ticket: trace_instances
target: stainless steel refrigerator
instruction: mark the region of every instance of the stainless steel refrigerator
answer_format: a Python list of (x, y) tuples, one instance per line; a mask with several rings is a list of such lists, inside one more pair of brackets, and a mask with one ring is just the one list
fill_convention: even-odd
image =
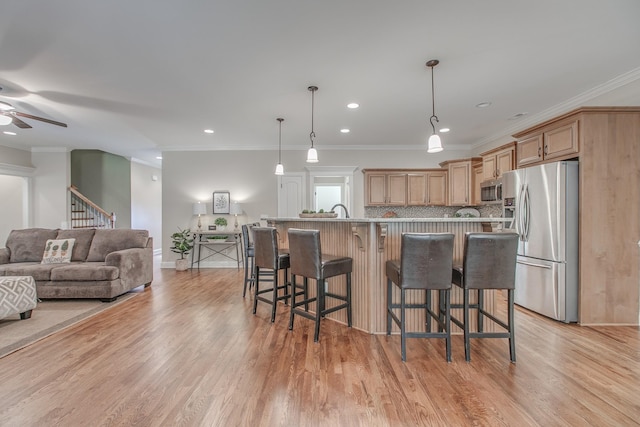
[(564, 161), (514, 170), (503, 175), (503, 194), (504, 216), (514, 219), (505, 225), (520, 235), (516, 271), (515, 303), (519, 305), (554, 319), (565, 322), (576, 322), (578, 318), (578, 224), (579, 220), (578, 209), (578, 182), (579, 165), (577, 161)]

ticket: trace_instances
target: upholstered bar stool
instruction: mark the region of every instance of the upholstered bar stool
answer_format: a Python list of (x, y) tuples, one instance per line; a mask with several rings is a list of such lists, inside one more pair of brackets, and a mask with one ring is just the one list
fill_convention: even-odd
[[(292, 296), (289, 329), (293, 330), (294, 315), (299, 315), (315, 321), (314, 341), (318, 342), (319, 338), (320, 325), (321, 319), (330, 313), (343, 309), (347, 309), (347, 323), (350, 328), (352, 324), (351, 295), (351, 277), (353, 260), (349, 257), (334, 256), (321, 253), (320, 232), (316, 230), (290, 229), (288, 232), (291, 280), (292, 286), (296, 286), (296, 276), (302, 276), (305, 295), (303, 300), (297, 302), (295, 292)], [(345, 296), (326, 291), (324, 284), (326, 279), (346, 274), (346, 289)], [(308, 279), (314, 279), (316, 283), (316, 296), (308, 298)], [(345, 302), (327, 309), (325, 301), (327, 297)], [(316, 301), (316, 313), (312, 314), (308, 312), (308, 304)], [(304, 311), (300, 307), (305, 306)]]
[[(257, 305), (259, 301), (267, 303), (272, 306), (271, 322), (275, 322), (276, 309), (278, 301), (283, 300), (287, 301), (290, 297), (288, 277), (288, 272), (290, 264), (289, 254), (278, 249), (277, 232), (275, 228), (267, 227), (255, 227), (252, 229), (254, 237), (255, 265), (255, 289), (253, 309), (253, 314), (256, 314), (257, 309)], [(279, 270), (284, 270), (284, 283), (279, 284)], [(273, 283), (271, 287), (263, 289), (259, 286), (265, 281)], [(263, 294), (272, 293), (271, 298), (266, 298)], [(270, 278), (266, 280), (261, 279), (267, 274)], [(278, 292), (283, 291), (280, 296)]]
[[(451, 321), (464, 330), (465, 360), (470, 362), (470, 338), (509, 338), (510, 361), (516, 363), (514, 328), (514, 301), (515, 275), (518, 241), (518, 233), (465, 233), (463, 265), (453, 267), (453, 283), (463, 289), (463, 304), (454, 304), (451, 308), (463, 308), (463, 322), (452, 316)], [(508, 293), (508, 306), (507, 323), (484, 310), (484, 291), (492, 289), (500, 290), (506, 289)], [(507, 332), (484, 332), (484, 316), (490, 319)], [(470, 332), (470, 309), (477, 309), (477, 332)], [(477, 291), (477, 303), (470, 304), (470, 293), (473, 290)]]
[(261, 225), (258, 223), (253, 223), (251, 224), (245, 224), (241, 226), (244, 257), (244, 275), (243, 298), (246, 295), (247, 287), (251, 288), (255, 281), (254, 272), (254, 246), (252, 228)]
[[(389, 260), (386, 264), (387, 288), (387, 335), (391, 334), (392, 320), (400, 327), (401, 335), (401, 355), (402, 361), (406, 361), (406, 338), (444, 338), (446, 343), (446, 361), (451, 362), (450, 307), (451, 273), (453, 254), (454, 234), (445, 233), (402, 233), (401, 242), (401, 260)], [(426, 332), (406, 332), (406, 313), (407, 309), (418, 309), (425, 310), (426, 321)], [(425, 290), (425, 303), (406, 303), (408, 290)], [(431, 307), (431, 291), (438, 291), (439, 310), (436, 314)], [(401, 291), (399, 303), (393, 301), (393, 285), (397, 286)], [(431, 332), (431, 321), (432, 317), (439, 326), (437, 332)], [(400, 309), (400, 317), (393, 311)]]

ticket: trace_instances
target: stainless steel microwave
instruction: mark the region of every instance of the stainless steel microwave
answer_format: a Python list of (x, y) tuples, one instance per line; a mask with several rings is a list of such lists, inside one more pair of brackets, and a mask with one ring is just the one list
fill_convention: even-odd
[(484, 204), (502, 204), (503, 197), (502, 192), (502, 179), (497, 179), (495, 180), (488, 180), (481, 183), (481, 202)]

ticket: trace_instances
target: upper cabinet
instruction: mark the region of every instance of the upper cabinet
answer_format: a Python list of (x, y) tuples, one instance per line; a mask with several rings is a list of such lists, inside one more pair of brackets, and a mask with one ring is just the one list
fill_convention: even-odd
[(406, 189), (407, 185), (407, 174), (381, 170), (365, 170), (365, 206), (406, 206), (407, 193)]
[(478, 157), (442, 162), (440, 166), (448, 169), (448, 193), (447, 206), (468, 206), (475, 205), (474, 188), (474, 183), (475, 174), (473, 173), (473, 168), (482, 162), (482, 158)]
[(544, 126), (540, 126), (515, 135), (518, 140), (517, 149), (517, 167), (523, 167), (538, 163), (543, 163), (547, 161), (554, 161), (572, 158), (579, 156), (579, 119), (572, 117)]
[(482, 169), (483, 171), (482, 180), (490, 180), (500, 178), (502, 174), (515, 168), (516, 150), (516, 143), (515, 141), (480, 154), (482, 157)]
[(483, 168), (483, 163), (479, 163), (473, 167), (473, 192), (472, 201), (473, 205), (482, 205), (481, 196), (481, 183), (484, 179)]
[(427, 170), (368, 169), (364, 171), (364, 188), (365, 206), (413, 206), (444, 205), (446, 201), (446, 171), (436, 170)]

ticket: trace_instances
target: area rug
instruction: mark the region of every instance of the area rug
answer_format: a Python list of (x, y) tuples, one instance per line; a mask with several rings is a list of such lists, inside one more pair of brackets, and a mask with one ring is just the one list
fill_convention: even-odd
[(0, 358), (36, 342), (44, 338), (71, 326), (99, 313), (111, 308), (137, 295), (141, 292), (135, 289), (119, 297), (114, 302), (106, 303), (96, 300), (85, 299), (71, 300), (46, 300), (39, 302), (33, 311), (30, 319), (20, 320), (19, 314), (0, 320)]

